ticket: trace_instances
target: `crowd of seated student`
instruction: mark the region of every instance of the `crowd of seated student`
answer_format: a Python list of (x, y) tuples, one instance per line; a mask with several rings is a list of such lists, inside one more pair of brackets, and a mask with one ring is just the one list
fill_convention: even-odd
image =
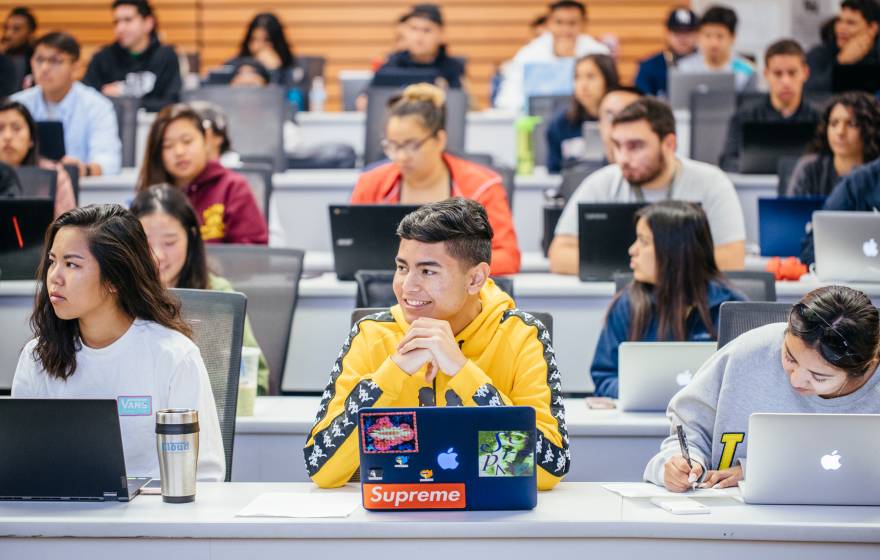
[(424, 204), (458, 196), (475, 200), (485, 207), (494, 232), (491, 271), (493, 275), (513, 274), (520, 270), (520, 254), (510, 208), (500, 175), (490, 169), (446, 152), (445, 109), (445, 94), (439, 87), (428, 84), (417, 84), (406, 88), (399, 99), (392, 102), (386, 124), (383, 148), (390, 161), (365, 171), (358, 179), (351, 197), (352, 204)]
[(809, 75), (809, 71), (803, 50), (795, 40), (783, 39), (772, 44), (766, 49), (764, 75), (769, 91), (758, 98), (744, 103), (732, 116), (729, 123), (726, 142), (720, 158), (720, 167), (725, 170), (735, 172), (739, 170), (739, 154), (743, 122), (750, 122), (819, 122), (819, 112), (805, 100), (803, 94), (804, 85)]
[[(181, 189), (172, 185), (163, 184), (152, 186), (138, 193), (131, 204), (130, 210), (140, 221), (157, 264), (160, 280), (165, 288), (205, 289), (230, 292), (234, 289), (230, 281), (209, 271), (206, 248), (195, 212)], [(269, 369), (265, 357), (260, 350), (258, 369), (258, 394), (268, 394)], [(246, 316), (244, 327), (243, 346), (260, 349), (252, 330), (250, 321)]]
[(800, 158), (793, 171), (786, 189), (786, 196), (828, 196), (836, 185), (854, 169), (880, 157), (880, 101), (865, 92), (847, 92), (833, 97), (821, 116), (814, 141), (809, 148), (810, 153)]
[(12, 99), (25, 105), (36, 121), (57, 120), (63, 124), (66, 155), (61, 162), (79, 165), (81, 176), (119, 173), (121, 166), (121, 147), (116, 114), (111, 102), (98, 92), (75, 79), (76, 64), (80, 56), (80, 46), (72, 36), (61, 32), (51, 32), (37, 39), (32, 60), (35, 85), (13, 95)]
[(833, 33), (808, 52), (807, 59), (810, 69), (810, 78), (806, 85), (807, 90), (823, 92), (832, 91), (834, 67), (840, 65), (846, 66), (855, 65), (880, 65), (880, 44), (878, 44), (878, 25), (880, 25), (880, 7), (875, 0), (844, 0), (841, 4), (840, 12), (833, 22)]
[(145, 0), (114, 0), (112, 5), (115, 42), (104, 47), (93, 56), (82, 82), (109, 97), (129, 96), (139, 98), (142, 108), (154, 112), (171, 103), (179, 101), (182, 88), (182, 82), (177, 54), (173, 47), (161, 44), (158, 37), (158, 25), (149, 2)]
[(578, 203), (625, 202), (657, 202), (670, 199), (699, 202), (706, 214), (715, 244), (715, 259), (722, 271), (743, 269), (745, 256), (745, 228), (743, 214), (733, 184), (721, 170), (708, 164), (676, 156), (675, 118), (668, 105), (654, 98), (647, 97), (634, 101), (613, 118), (611, 134), (615, 162), (588, 176), (568, 201), (559, 221), (549, 251), (550, 268), (553, 273), (577, 274), (579, 260)]
[(570, 457), (559, 374), (546, 329), (530, 315), (516, 309), (513, 300), (489, 279), (493, 230), (484, 207), (469, 199), (454, 198), (425, 205), (405, 217), (396, 229), (400, 241), (393, 286), (398, 305), (360, 320), (342, 347), (303, 452), (310, 478), (322, 488), (345, 485), (358, 466), (357, 411), (366, 407), (529, 405), (535, 409), (538, 434), (538, 488), (551, 489), (569, 469)]
[(190, 329), (180, 316), (180, 306), (163, 287), (143, 229), (132, 213), (118, 205), (107, 204), (74, 209), (55, 220), (49, 228), (38, 277), (44, 280), (38, 286), (31, 323), (35, 336), (21, 352), (12, 384), (12, 398), (71, 398), (116, 400), (119, 396), (136, 395), (149, 399), (150, 415), (119, 415), (126, 469), (131, 473), (159, 478), (155, 433), (155, 411), (168, 408), (198, 409), (200, 429), (197, 475), (200, 480), (219, 481), (224, 479), (225, 461), (218, 419), (208, 375), (199, 349), (190, 339)]
[(634, 85), (645, 94), (657, 96), (665, 96), (668, 91), (667, 79), (669, 68), (674, 68), (680, 59), (695, 53), (699, 20), (694, 12), (686, 8), (676, 8), (671, 11), (667, 20), (665, 38), (665, 48), (660, 52), (645, 59), (640, 62)]
[(277, 16), (268, 12), (256, 14), (249, 23), (237, 55), (226, 62), (226, 65), (233, 66), (238, 69), (242, 60), (256, 61), (269, 73), (266, 82), (278, 84), (287, 87), (292, 87), (294, 83), (293, 71), (295, 64), (295, 58), (291, 47), (286, 38), (283, 26)]
[(503, 66), (501, 83), (494, 102), (496, 107), (518, 112), (522, 112), (526, 107), (526, 100), (523, 88), (524, 66), (531, 63), (551, 63), (565, 58), (580, 57), (590, 54), (610, 54), (608, 47), (586, 34), (582, 33), (587, 17), (586, 7), (580, 2), (569, 0), (559, 0), (549, 6), (546, 25), (547, 31), (520, 49), (512, 59)]
[[(811, 292), (794, 305), (787, 323), (773, 323), (744, 333), (717, 351), (699, 371), (692, 382), (673, 397), (667, 412), (671, 423), (670, 436), (664, 440), (659, 451), (646, 466), (644, 479), (676, 492), (687, 491), (695, 482), (702, 487), (732, 487), (742, 480), (747, 470), (748, 430), (749, 416), (755, 412), (880, 414), (880, 376), (876, 373), (880, 358), (880, 325), (877, 309), (864, 293), (843, 286), (827, 286)], [(693, 466), (682, 456), (675, 428), (683, 425)]]
[(574, 64), (574, 87), (570, 106), (553, 117), (546, 129), (547, 153), (547, 168), (550, 173), (559, 173), (567, 161), (583, 159), (584, 149), (582, 126), (586, 121), (597, 121), (599, 117), (599, 105), (606, 93), (619, 87), (620, 81), (615, 62), (611, 55), (592, 54), (579, 58)]
[(757, 76), (751, 62), (735, 53), (734, 48), (738, 19), (734, 10), (721, 6), (712, 6), (706, 10), (700, 19), (697, 42), (698, 52), (680, 59), (675, 67), (680, 71), (687, 73), (722, 72), (730, 72), (734, 74), (736, 91), (741, 92), (756, 90)]
[(418, 4), (401, 17), (400, 31), (402, 44), (405, 48), (394, 51), (375, 72), (380, 75), (384, 69), (435, 69), (443, 83), (436, 84), (451, 88), (464, 88), (465, 67), (462, 61), (448, 54), (444, 36), (444, 20), (440, 8), (433, 4)]
[(71, 178), (64, 166), (57, 162), (53, 162), (39, 155), (38, 139), (36, 124), (27, 108), (18, 101), (0, 100), (0, 162), (15, 168), (23, 166), (38, 167), (56, 171), (56, 185), (54, 207), (54, 216), (57, 217), (76, 206), (76, 202)]
[(239, 174), (222, 166), (219, 161), (208, 158), (205, 129), (202, 118), (188, 105), (177, 104), (166, 107), (158, 113), (149, 131), (144, 159), (135, 189), (142, 191), (153, 185), (167, 183), (184, 190), (197, 214), (203, 240), (210, 243), (231, 243), (264, 244), (268, 243), (268, 227), (247, 181)]
[(643, 208), (637, 213), (636, 240), (629, 249), (633, 281), (616, 295), (609, 308), (605, 324), (600, 334), (590, 369), (597, 396), (618, 398), (618, 347), (624, 341), (700, 341), (716, 339), (720, 307), (723, 302), (743, 300), (744, 296), (730, 287), (716, 265), (711, 233), (705, 214), (699, 206), (682, 201), (663, 201)]

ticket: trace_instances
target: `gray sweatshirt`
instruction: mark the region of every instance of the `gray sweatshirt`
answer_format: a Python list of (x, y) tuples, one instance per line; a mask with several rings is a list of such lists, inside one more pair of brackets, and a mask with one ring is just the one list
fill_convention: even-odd
[(851, 394), (831, 399), (799, 395), (791, 386), (780, 360), (786, 323), (775, 323), (752, 330), (740, 336), (713, 355), (696, 374), (692, 382), (673, 397), (666, 412), (671, 423), (669, 436), (662, 442), (660, 450), (649, 462), (644, 473), (645, 480), (663, 486), (663, 467), (669, 458), (680, 454), (679, 442), (675, 434), (675, 425), (683, 424), (687, 437), (691, 458), (710, 470), (727, 468), (746, 461), (748, 417), (756, 412), (799, 413), (851, 413), (880, 414), (880, 373), (875, 373), (864, 386)]

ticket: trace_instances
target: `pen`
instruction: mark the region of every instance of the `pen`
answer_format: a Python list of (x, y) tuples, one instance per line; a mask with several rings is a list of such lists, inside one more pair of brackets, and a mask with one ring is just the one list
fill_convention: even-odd
[[(677, 425), (676, 428), (677, 435), (680, 446), (681, 454), (687, 462), (689, 467), (693, 468), (692, 460), (691, 460), (688, 447), (687, 438), (682, 425)], [(692, 482), (692, 488), (696, 488), (696, 482)]]

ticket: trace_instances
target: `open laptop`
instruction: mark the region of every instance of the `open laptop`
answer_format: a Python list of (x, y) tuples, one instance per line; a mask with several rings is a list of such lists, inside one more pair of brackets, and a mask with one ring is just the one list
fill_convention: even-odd
[(537, 502), (536, 422), (534, 409), (530, 407), (436, 407), (364, 409), (359, 412), (359, 445), (363, 506), (369, 510), (513, 510), (534, 508)]
[(762, 256), (778, 257), (800, 256), (802, 240), (812, 219), (813, 212), (821, 209), (825, 201), (825, 197), (805, 197), (801, 198), (758, 198), (760, 252)]
[(399, 243), (396, 233), (397, 226), (406, 215), (419, 207), (411, 205), (329, 205), (330, 223), (335, 269), (337, 276), (340, 280), (353, 280), (356, 270), (390, 270), (395, 268), (395, 260)]
[(34, 280), (41, 259), (45, 233), (53, 219), (54, 201), (50, 199), (36, 199), (14, 198), (0, 200), (0, 280)]
[(809, 121), (801, 122), (773, 122), (743, 121), (741, 125), (739, 167), (740, 173), (761, 174), (778, 174), (779, 159), (788, 156), (798, 156), (803, 154), (807, 146), (814, 137), (817, 123)]
[(880, 506), (880, 429), (880, 415), (840, 414), (807, 414), (755, 413), (749, 419), (746, 480), (739, 483), (744, 501), (752, 504), (859, 505)]
[(650, 412), (665, 411), (671, 398), (691, 381), (696, 373), (717, 349), (717, 342), (625, 342), (619, 345), (618, 370), (618, 408), (623, 411)]
[(821, 281), (866, 282), (880, 282), (880, 212), (820, 211), (813, 213), (813, 226), (816, 274)]
[(111, 501), (131, 501), (150, 478), (127, 478), (116, 401), (112, 400), (60, 399), (0, 399), (0, 500)]
[(578, 203), (579, 257), (579, 276), (582, 281), (611, 281), (615, 273), (630, 271), (628, 249), (636, 239), (634, 214), (646, 203)]
[(66, 154), (66, 150), (63, 125), (61, 121), (36, 121), (39, 155), (52, 161), (60, 161)]
[(670, 67), (668, 78), (669, 104), (673, 110), (685, 109), (690, 111), (691, 103), (691, 94), (696, 92), (735, 91), (735, 78), (733, 72), (704, 72), (698, 73), (684, 72)]

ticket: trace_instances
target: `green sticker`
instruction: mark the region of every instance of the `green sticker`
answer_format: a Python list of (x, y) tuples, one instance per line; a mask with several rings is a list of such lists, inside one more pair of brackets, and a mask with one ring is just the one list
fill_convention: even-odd
[(528, 432), (522, 431), (508, 430), (510, 431), (479, 431), (478, 437), (479, 477), (503, 477), (532, 476), (534, 472), (534, 445)]

